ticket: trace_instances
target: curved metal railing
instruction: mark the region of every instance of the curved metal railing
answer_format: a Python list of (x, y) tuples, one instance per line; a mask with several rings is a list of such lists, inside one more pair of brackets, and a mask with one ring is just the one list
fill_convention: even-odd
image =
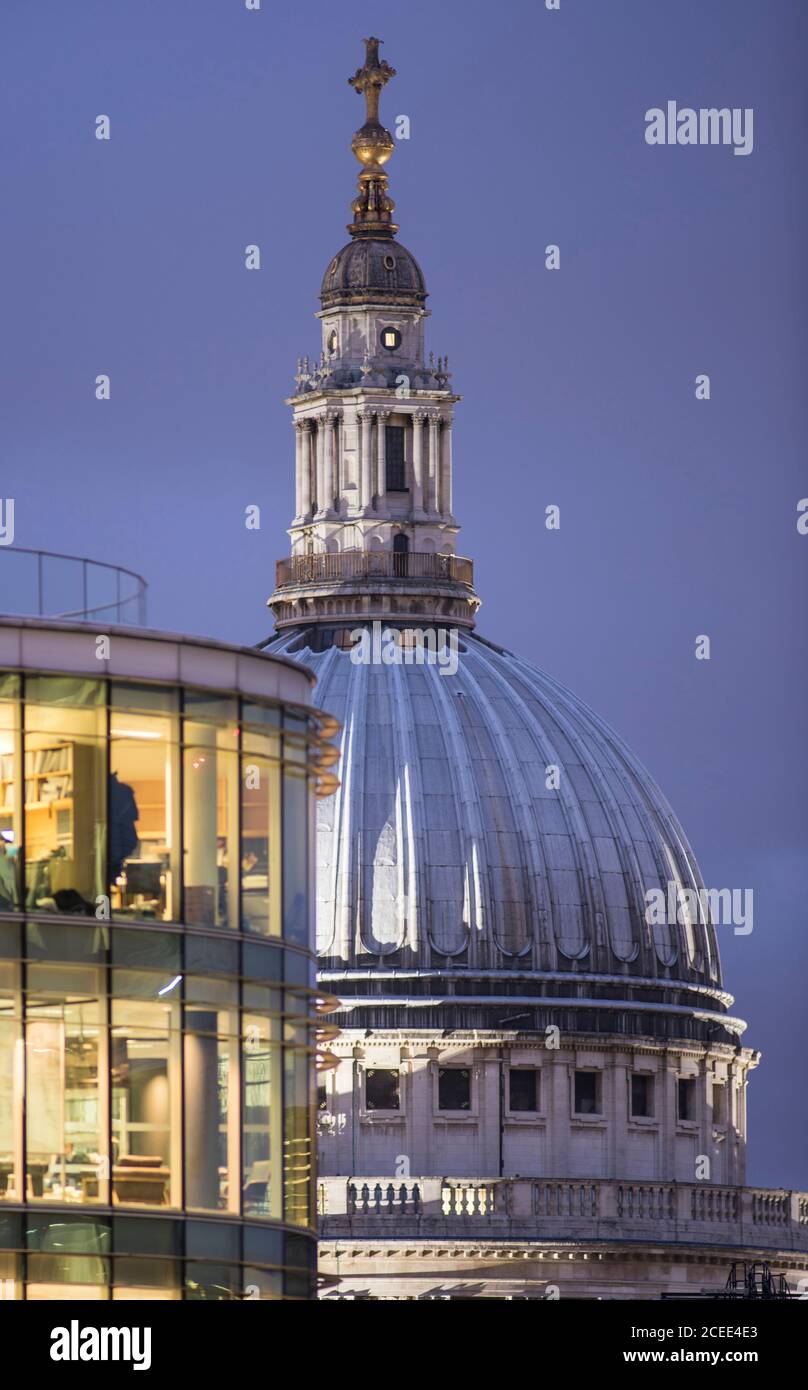
[(0, 546), (0, 612), (14, 616), (35, 616), (88, 621), (100, 621), (145, 626), (147, 607), (147, 583), (143, 577), (123, 567), (82, 557), (14, 546)]
[(280, 560), (276, 563), (276, 587), (313, 583), (332, 582), (379, 578), (426, 579), (457, 582), (473, 585), (473, 562), (467, 558), (428, 552), (346, 551), (337, 553), (322, 553), (294, 556)]

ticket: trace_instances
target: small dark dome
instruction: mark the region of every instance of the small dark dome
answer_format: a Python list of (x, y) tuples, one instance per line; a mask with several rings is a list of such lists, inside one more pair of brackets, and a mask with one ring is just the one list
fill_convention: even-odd
[(404, 246), (389, 238), (361, 238), (351, 241), (340, 250), (326, 269), (321, 288), (321, 302), (323, 309), (346, 304), (356, 304), (368, 301), (413, 305), (423, 305), (427, 294), (423, 273), (413, 255)]

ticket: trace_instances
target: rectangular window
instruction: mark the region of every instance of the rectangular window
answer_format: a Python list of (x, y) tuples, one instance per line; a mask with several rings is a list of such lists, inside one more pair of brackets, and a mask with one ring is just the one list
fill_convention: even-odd
[(727, 1120), (727, 1096), (726, 1087), (722, 1084), (714, 1084), (712, 1088), (712, 1096), (713, 1122), (720, 1125), (726, 1124)]
[(11, 911), (20, 905), (19, 858), (21, 839), (21, 801), (19, 745), (19, 679), (16, 675), (0, 676), (0, 911)]
[(576, 1071), (574, 1083), (574, 1101), (575, 1113), (582, 1115), (601, 1113), (600, 1100), (600, 1073), (589, 1071)]
[[(242, 735), (243, 749), (241, 776), (242, 816), (241, 875), (241, 910), (243, 930), (264, 936), (281, 936), (281, 803), (280, 734), (269, 725), (263, 729), (245, 727)], [(245, 706), (244, 719), (257, 720), (257, 711)], [(268, 711), (278, 720), (277, 711)]]
[(365, 1097), (367, 1110), (400, 1110), (399, 1074), (398, 1070), (369, 1069), (365, 1075)]
[(539, 1107), (539, 1072), (534, 1068), (510, 1068), (509, 1077), (509, 1109), (513, 1112), (536, 1112)]
[(695, 1081), (691, 1079), (679, 1079), (678, 1084), (678, 1119), (688, 1121), (695, 1119)]
[(217, 1009), (214, 1005), (186, 1004), (184, 1046), (185, 1200), (187, 1208), (238, 1211), (238, 1056), (237, 1015), (235, 1010)]
[(653, 1113), (653, 1081), (651, 1077), (640, 1074), (632, 1074), (631, 1079), (631, 1115), (637, 1117), (651, 1117)]
[(184, 920), (190, 924), (238, 927), (238, 718), (234, 700), (229, 710), (207, 710), (195, 700), (194, 709), (195, 718), (189, 718), (189, 699), (186, 695), (186, 717), (184, 721)]
[(72, 912), (94, 915), (98, 896), (105, 893), (105, 850), (106, 792), (104, 780), (106, 716), (103, 683), (78, 678), (58, 677), (33, 677), (26, 679), (24, 781), (26, 880), (26, 905), (30, 910)]
[(19, 1009), (19, 994), (17, 988), (17, 966), (10, 963), (0, 963), (0, 1200), (22, 1200), (20, 1178), (18, 1148), (20, 1133), (18, 1126), (21, 1108), (16, 1062), (20, 1032)]
[(280, 1050), (277, 1044), (277, 1021), (261, 1014), (247, 1014), (243, 1016), (242, 1071), (242, 1102), (243, 1122), (242, 1145), (242, 1194), (244, 1216), (281, 1217), (281, 1195), (278, 1181), (282, 1149), (282, 1085), (280, 1071)]
[(453, 1067), (439, 1069), (438, 1096), (438, 1109), (443, 1110), (468, 1111), (471, 1107), (471, 1073), (469, 1069)]
[(396, 425), (386, 425), (385, 433), (386, 492), (407, 491), (406, 480), (405, 451), (405, 427)]
[(309, 1025), (286, 1022), (284, 1029), (284, 1134), (283, 1145), (284, 1219), (293, 1225), (310, 1226), (316, 1223), (314, 1192), (314, 1091), (308, 1051)]
[(179, 920), (179, 768), (174, 691), (157, 687), (145, 692), (125, 685), (113, 685), (111, 692), (109, 808), (109, 865), (111, 906), (114, 916), (161, 920)]
[[(114, 1205), (158, 1207), (178, 1206), (180, 1067), (179, 1003), (175, 983), (170, 979), (163, 985), (148, 979), (144, 972), (113, 971), (113, 988), (116, 994), (128, 988), (138, 998), (113, 998), (112, 1006), (111, 1070), (112, 1090), (112, 1192)], [(159, 1001), (142, 996), (147, 991), (161, 994)]]
[[(28, 1199), (75, 1203), (105, 1201), (105, 1097), (102, 1079), (106, 1071), (103, 1034), (100, 1025), (99, 972), (93, 969), (30, 966), (26, 1010), (26, 1190)], [(48, 989), (61, 981), (64, 989)]]
[[(61, 1214), (57, 1216), (35, 1213), (26, 1219), (28, 1297), (37, 1300), (59, 1300), (67, 1297), (64, 1286), (74, 1286), (70, 1295), (96, 1299), (104, 1296), (110, 1273), (110, 1223), (92, 1212), (79, 1219)], [(76, 1295), (75, 1286), (84, 1286), (80, 1295)]]
[(285, 940), (301, 946), (312, 947), (309, 913), (308, 882), (308, 830), (309, 800), (306, 773), (293, 767), (285, 766), (283, 780), (283, 933)]

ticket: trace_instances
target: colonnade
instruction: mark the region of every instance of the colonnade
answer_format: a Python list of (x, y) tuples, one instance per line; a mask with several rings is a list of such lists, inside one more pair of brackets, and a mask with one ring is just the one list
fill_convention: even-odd
[[(356, 459), (356, 490), (349, 496), (361, 512), (379, 511), (379, 501), (387, 492), (386, 428), (394, 411), (389, 407), (364, 407), (355, 412), (356, 450), (349, 460), (345, 445), (345, 420), (342, 410), (329, 408), (319, 414), (295, 419), (296, 467), (295, 519), (299, 520), (323, 517), (348, 508), (347, 471)], [(418, 409), (407, 412), (395, 412), (405, 424), (405, 481), (411, 497), (411, 514), (414, 519), (449, 518), (452, 512), (452, 424), (436, 410)]]

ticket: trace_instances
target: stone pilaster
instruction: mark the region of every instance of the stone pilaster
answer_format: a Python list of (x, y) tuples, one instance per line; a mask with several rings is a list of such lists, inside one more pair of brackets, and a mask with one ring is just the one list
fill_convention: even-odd
[(376, 463), (376, 481), (375, 492), (377, 497), (382, 497), (386, 491), (386, 423), (391, 411), (384, 409), (376, 409), (375, 414), (376, 418), (377, 440)]
[(364, 511), (371, 507), (372, 499), (372, 413), (366, 409), (356, 413), (360, 429), (360, 508)]
[(300, 448), (300, 505), (299, 514), (301, 519), (305, 519), (310, 515), (312, 508), (312, 480), (311, 476), (312, 432), (311, 425), (308, 419), (298, 422), (298, 441)]
[(452, 493), (452, 423), (450, 419), (444, 419), (441, 432), (440, 494), (437, 508), (443, 517), (451, 517), (453, 504)]
[(428, 456), (428, 481), (425, 502), (425, 509), (430, 516), (436, 516), (440, 510), (440, 464), (439, 460), (440, 446), (440, 418), (437, 412), (430, 412), (428, 416), (429, 439)]
[(323, 416), (318, 416), (316, 422), (316, 512), (318, 516), (324, 513), (326, 504), (324, 454), (325, 450), (325, 421)]
[(423, 432), (423, 425), (426, 418), (426, 412), (422, 410), (417, 410), (412, 413), (413, 448), (412, 453), (413, 475), (413, 519), (425, 519), (424, 502)]

